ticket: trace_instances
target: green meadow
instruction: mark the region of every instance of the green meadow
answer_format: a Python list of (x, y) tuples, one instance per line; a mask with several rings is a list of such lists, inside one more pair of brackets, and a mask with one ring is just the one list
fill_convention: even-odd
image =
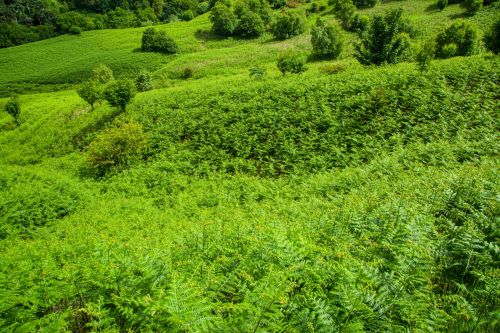
[[(353, 57), (357, 35), (346, 32), (347, 45), (339, 60), (308, 60), (305, 73), (281, 75), (275, 63), (281, 54), (292, 51), (305, 55), (311, 53), (310, 30), (290, 39), (278, 41), (268, 32), (255, 39), (224, 38), (213, 35), (208, 13), (189, 20), (157, 25), (179, 44), (180, 53), (169, 55), (141, 51), (142, 28), (96, 30), (0, 49), (0, 254), (0, 332), (312, 332), (498, 332), (500, 325), (499, 130), (500, 58), (481, 45), (476, 55), (432, 60), (428, 71), (420, 72), (412, 56), (395, 65), (363, 66)], [(432, 1), (384, 1), (359, 13), (371, 16), (399, 7), (416, 30), (412, 48), (461, 19), (475, 23), (484, 34), (499, 17), (498, 7), (490, 4), (471, 17), (457, 4), (439, 11)], [(123, 112), (101, 100), (92, 111), (76, 90), (98, 64), (110, 66), (116, 78), (134, 78), (142, 69), (152, 72), (154, 90), (138, 93)], [(143, 150), (101, 170), (91, 162), (113, 142), (139, 144)], [(13, 92), (18, 92), (21, 111), (18, 124), (3, 110)], [(325, 11), (307, 16), (310, 27), (319, 15), (335, 21), (330, 4)], [(248, 75), (253, 66), (267, 71), (261, 80)], [(179, 78), (187, 67), (192, 71), (192, 78)]]

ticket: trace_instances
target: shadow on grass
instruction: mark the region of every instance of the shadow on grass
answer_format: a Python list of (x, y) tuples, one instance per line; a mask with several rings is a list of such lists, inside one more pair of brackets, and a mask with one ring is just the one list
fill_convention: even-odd
[(223, 40), (228, 38), (229, 37), (220, 36), (216, 34), (211, 31), (207, 30), (197, 30), (194, 35), (196, 39), (204, 41), (218, 41)]
[(425, 8), (425, 12), (428, 13), (440, 11), (437, 5), (437, 3), (432, 3), (434, 4), (431, 4)]
[[(72, 137), (72, 142), (75, 147), (79, 149), (83, 149), (89, 142), (89, 136), (93, 133), (98, 131), (104, 127), (107, 124), (113, 121), (116, 117), (122, 113), (121, 109), (116, 108), (109, 114), (105, 115), (99, 119), (94, 123), (88, 125), (83, 128), (76, 134)], [(92, 111), (87, 112), (96, 112), (96, 110)]]

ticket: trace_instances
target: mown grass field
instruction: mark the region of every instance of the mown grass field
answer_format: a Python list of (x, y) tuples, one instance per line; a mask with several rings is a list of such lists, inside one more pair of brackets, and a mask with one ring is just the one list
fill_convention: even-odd
[[(305, 52), (311, 48), (308, 34), (279, 43), (267, 35), (255, 40), (221, 39), (208, 34), (209, 22), (206, 14), (191, 21), (160, 26), (179, 42), (182, 52), (172, 57), (136, 51), (143, 28), (84, 32), (81, 37), (65, 36), (0, 51), (0, 91), (36, 91), (19, 96), (22, 110), (19, 127), (6, 112), (0, 112), (0, 332), (459, 332), (497, 332), (500, 327), (500, 260), (498, 155), (500, 58), (490, 53), (433, 61), (428, 72), (421, 74), (414, 62), (378, 67), (363, 67), (346, 53), (341, 60), (309, 62), (305, 74), (281, 76), (276, 67), (276, 57), (287, 48)], [(41, 93), (67, 81), (69, 89), (99, 63), (109, 64), (118, 76), (127, 76), (143, 67), (153, 69), (156, 89), (138, 94), (123, 113), (103, 102), (92, 111), (73, 89)], [(89, 146), (110, 131), (132, 123), (141, 128), (147, 141), (142, 156), (103, 175), (89, 168)], [(430, 7), (432, 1), (399, 1), (380, 4), (363, 12), (371, 14), (402, 5), (411, 20), (424, 31), (421, 39), (460, 17), (464, 9), (454, 5), (439, 13)], [(486, 9), (470, 19), (482, 27), (489, 26), (498, 13)], [(250, 78), (247, 70), (255, 65), (268, 69), (262, 81)], [(344, 71), (327, 75), (321, 67), (334, 63), (345, 64)], [(193, 68), (194, 78), (184, 80), (172, 78), (185, 67)], [(2, 110), (7, 99), (0, 99)]]

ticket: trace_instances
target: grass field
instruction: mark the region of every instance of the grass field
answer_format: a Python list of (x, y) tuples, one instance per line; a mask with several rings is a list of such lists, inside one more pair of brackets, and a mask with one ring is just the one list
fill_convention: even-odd
[[(208, 32), (209, 19), (206, 14), (189, 21), (158, 26), (178, 41), (182, 53), (169, 57), (137, 51), (143, 28), (84, 32), (81, 36), (66, 36), (0, 50), (0, 97), (19, 89), (22, 112), (18, 126), (6, 112), (0, 112), (0, 332), (255, 332), (325, 333), (335, 332), (498, 332), (500, 287), (499, 116), (500, 58), (490, 53), (432, 61), (429, 71), (421, 74), (413, 61), (378, 67), (364, 67), (351, 57), (350, 48), (337, 61), (310, 61), (304, 74), (282, 76), (276, 67), (276, 57), (289, 48), (305, 54), (311, 49), (308, 33), (285, 41), (276, 41), (268, 34), (254, 40), (216, 38)], [(130, 76), (145, 67), (154, 72), (155, 89), (137, 94), (124, 113), (102, 101), (92, 110), (78, 95), (73, 86), (101, 62), (109, 65), (117, 76)], [(100, 174), (90, 167), (93, 143), (112, 141), (111, 131), (133, 124), (145, 137), (141, 154)], [(417, 38), (422, 40), (463, 16), (463, 8), (453, 5), (438, 13), (432, 6), (434, 1), (388, 1), (361, 12), (371, 15), (399, 6), (422, 33)], [(499, 14), (489, 7), (470, 19), (486, 30)], [(256, 65), (268, 70), (262, 81), (249, 77), (248, 70)], [(194, 71), (193, 78), (182, 80), (174, 77), (187, 66)], [(343, 71), (327, 75), (324, 67), (342, 63)], [(0, 98), (1, 110), (8, 98)]]

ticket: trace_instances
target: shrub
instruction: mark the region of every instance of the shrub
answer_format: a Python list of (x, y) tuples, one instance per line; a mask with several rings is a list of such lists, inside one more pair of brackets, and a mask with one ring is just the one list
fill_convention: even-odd
[[(468, 56), (477, 53), (479, 44), (479, 33), (477, 27), (471, 23), (466, 21), (461, 20), (454, 23), (444, 31), (437, 36), (436, 41), (436, 56), (442, 58), (448, 58), (454, 56)], [(455, 53), (450, 51), (456, 49)], [(450, 45), (454, 43), (454, 46)]]
[(199, 14), (200, 15), (205, 13), (208, 12), (209, 8), (209, 3), (206, 1), (202, 1), (204, 2), (201, 2), (197, 5), (196, 10), (197, 14)]
[(408, 29), (407, 25), (402, 18), (402, 9), (386, 12), (385, 16), (375, 16), (366, 31), (361, 34), (361, 42), (355, 46), (356, 51), (355, 56), (362, 64), (373, 64), (377, 65), (386, 64), (393, 64), (399, 62), (404, 56), (410, 45), (409, 35), (404, 31)]
[(69, 28), (68, 33), (72, 35), (81, 35), (82, 29), (80, 27), (76, 26), (73, 26)]
[(135, 27), (139, 25), (136, 17), (133, 12), (124, 9), (119, 7), (114, 10), (107, 12), (107, 23), (106, 25), (110, 28), (124, 28)]
[(287, 72), (292, 73), (299, 74), (305, 71), (305, 61), (304, 57), (298, 55), (292, 54), (285, 54), (278, 59), (277, 66), (280, 71), (284, 77)]
[(276, 38), (282, 40), (287, 39), (300, 34), (304, 32), (306, 28), (306, 21), (304, 13), (297, 11), (293, 11), (287, 10), (281, 12), (275, 17), (271, 27), (271, 31)]
[(221, 3), (217, 3), (210, 11), (210, 20), (212, 23), (212, 31), (216, 34), (223, 36), (228, 36), (232, 35), (236, 28), (238, 24), (238, 20), (235, 14), (225, 5)]
[(245, 37), (257, 37), (263, 34), (265, 30), (264, 23), (261, 17), (257, 13), (250, 11), (246, 6), (239, 17), (239, 23), (235, 31), (237, 35)]
[(313, 52), (316, 56), (321, 57), (327, 58), (334, 59), (338, 58), (342, 51), (344, 42), (344, 38), (341, 29), (336, 25), (328, 25), (325, 21), (320, 18), (318, 18), (315, 25), (312, 30), (311, 40), (313, 48)]
[(92, 70), (92, 79), (96, 81), (101, 84), (105, 84), (113, 80), (114, 80), (114, 78), (113, 71), (107, 66), (103, 64), (101, 64)]
[(104, 92), (104, 98), (108, 101), (110, 105), (115, 107), (119, 107), (122, 112), (124, 112), (127, 104), (132, 100), (136, 93), (135, 85), (132, 81), (128, 80), (119, 80), (113, 82), (107, 86)]
[(254, 67), (249, 69), (249, 73), (250, 77), (254, 78), (258, 80), (259, 80), (263, 79), (266, 73), (266, 72), (265, 68), (259, 67)]
[(482, 8), (483, 2), (483, 0), (465, 0), (463, 3), (464, 8), (466, 8), (468, 13), (471, 15), (473, 15)]
[(101, 176), (113, 169), (119, 169), (127, 166), (140, 157), (147, 143), (147, 139), (140, 124), (129, 122), (113, 128), (110, 128), (97, 136), (86, 149), (86, 159), (90, 167), (96, 175)]
[(186, 67), (181, 71), (180, 78), (183, 79), (188, 79), (192, 77), (193, 75), (193, 71), (190, 67)]
[(80, 85), (80, 86), (77, 90), (77, 92), (81, 98), (85, 101), (90, 104), (92, 112), (94, 109), (94, 104), (100, 100), (101, 100), (102, 96), (102, 89), (98, 82), (94, 80), (90, 80), (86, 82)]
[(425, 72), (429, 69), (431, 61), (434, 57), (435, 51), (435, 46), (433, 41), (428, 41), (422, 44), (421, 44), (416, 54), (416, 59), (418, 66), (419, 69), (421, 73)]
[(355, 17), (356, 8), (351, 0), (335, 0), (334, 7), (336, 16), (341, 22), (342, 27), (350, 32), (352, 29), (352, 24)]
[(178, 47), (174, 40), (167, 35), (164, 31), (158, 31), (153, 28), (148, 28), (143, 32), (142, 41), (142, 50), (146, 52), (157, 52), (169, 54), (173, 54), (179, 51)]
[(185, 10), (179, 14), (179, 19), (181, 19), (183, 21), (188, 21), (192, 20), (195, 16), (192, 10)]
[(369, 17), (365, 15), (355, 14), (351, 22), (350, 29), (350, 31), (360, 33), (364, 31), (369, 27), (370, 23), (370, 19)]
[(320, 67), (320, 71), (326, 74), (336, 74), (342, 72), (346, 70), (347, 66), (345, 63), (333, 63), (335, 64), (331, 64)]
[(377, 2), (377, 0), (354, 0), (353, 2), (356, 7), (359, 8), (370, 8), (375, 6)]
[(441, 11), (448, 6), (448, 0), (438, 0), (436, 6), (437, 4), (438, 9), (442, 10)]
[(153, 89), (152, 79), (150, 73), (146, 71), (142, 71), (138, 76), (135, 83), (136, 85), (137, 90), (141, 92), (148, 91)]
[(20, 122), (20, 120), (21, 108), (18, 96), (17, 95), (12, 97), (7, 101), (7, 102), (5, 106), (5, 110), (14, 120), (18, 125)]
[(491, 51), (496, 54), (500, 54), (500, 19), (498, 19), (494, 25), (488, 33), (486, 34), (484, 39), (486, 47)]

